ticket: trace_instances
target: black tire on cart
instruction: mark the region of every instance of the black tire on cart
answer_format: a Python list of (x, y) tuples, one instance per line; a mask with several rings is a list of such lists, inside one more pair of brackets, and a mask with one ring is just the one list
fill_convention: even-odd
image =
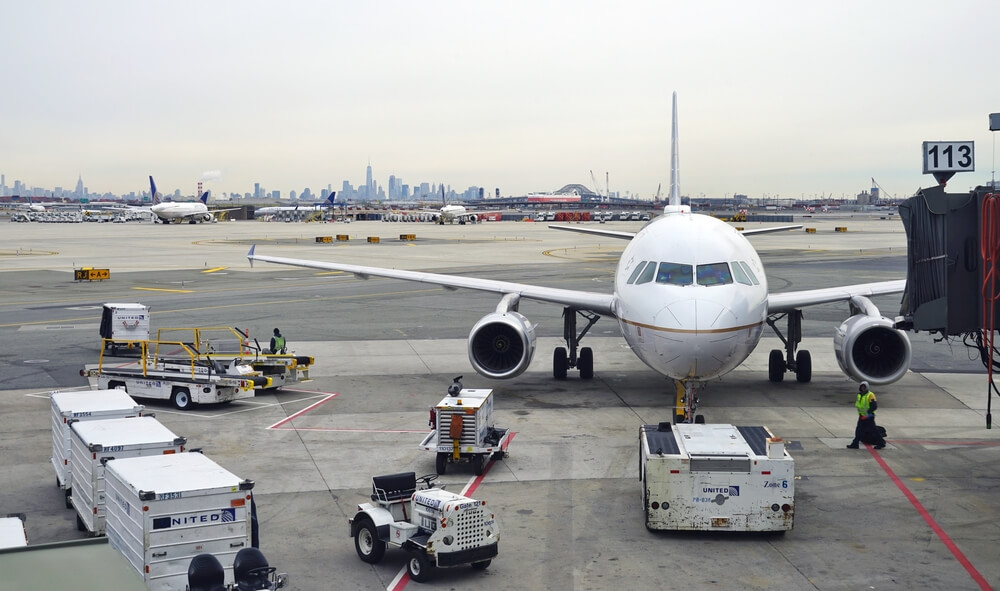
[(486, 454), (476, 454), (472, 457), (471, 461), (475, 475), (479, 476), (483, 474), (485, 468), (486, 460)]
[(370, 518), (364, 517), (358, 525), (354, 536), (356, 552), (361, 560), (367, 563), (374, 564), (380, 562), (385, 552), (386, 547), (386, 543), (378, 538), (376, 529), (373, 522)]
[(420, 548), (410, 551), (410, 556), (407, 562), (407, 570), (411, 579), (417, 582), (424, 582), (429, 579), (432, 566), (424, 550)]
[(72, 489), (71, 488), (67, 488), (65, 492), (65, 505), (67, 509), (72, 509), (73, 507), (71, 497), (71, 493)]
[(436, 456), (436, 474), (442, 475), (446, 473), (446, 469), (448, 457), (448, 453), (440, 452)]
[(186, 410), (192, 406), (191, 396), (188, 388), (184, 387), (174, 387), (171, 394), (171, 401), (178, 410)]
[(484, 570), (490, 566), (492, 560), (485, 560), (483, 561), (473, 562), (471, 566), (476, 570)]

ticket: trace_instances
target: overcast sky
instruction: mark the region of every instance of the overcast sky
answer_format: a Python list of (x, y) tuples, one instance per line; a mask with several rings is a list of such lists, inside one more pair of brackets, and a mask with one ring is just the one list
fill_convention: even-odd
[(250, 192), (254, 182), (283, 193), (363, 182), (369, 159), (379, 185), (395, 174), (410, 184), (443, 182), (457, 190), (476, 185), (508, 195), (554, 190), (570, 182), (592, 186), (591, 170), (603, 188), (606, 171), (613, 190), (649, 198), (669, 184), (670, 96), (679, 95), (681, 190), (687, 196), (852, 196), (870, 187), (872, 176), (889, 195), (906, 196), (934, 181), (920, 172), (922, 140), (974, 140), (977, 172), (957, 175), (948, 186), (961, 191), (990, 179), (996, 160), (987, 114), (1000, 111), (999, 1), (991, 0), (697, 1), (381, 1), (375, 2), (39, 1), (0, 4), (0, 173), (32, 186), (73, 188), (79, 174), (92, 192), (143, 191), (151, 173), (162, 192), (195, 193), (195, 184), (207, 171), (213, 192)]

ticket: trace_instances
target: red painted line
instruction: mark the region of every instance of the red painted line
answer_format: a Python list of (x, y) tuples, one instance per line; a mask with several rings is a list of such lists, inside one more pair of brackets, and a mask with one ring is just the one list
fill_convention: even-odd
[(274, 429), (308, 412), (323, 404), (337, 396), (337, 393), (332, 393), (315, 403), (266, 428), (269, 429)]
[(871, 445), (866, 444), (867, 449), (893, 482), (902, 492), (933, 531), (982, 590), (994, 591), (993, 589), (952, 540), (937, 523), (916, 497), (888, 465), (880, 454), (876, 453)]

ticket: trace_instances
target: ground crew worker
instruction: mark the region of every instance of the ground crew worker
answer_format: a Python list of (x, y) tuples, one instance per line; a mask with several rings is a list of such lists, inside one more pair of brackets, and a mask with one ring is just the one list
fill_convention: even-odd
[(885, 448), (885, 441), (875, 423), (875, 414), (878, 405), (874, 393), (870, 391), (868, 381), (863, 381), (859, 385), (856, 403), (856, 408), (859, 414), (855, 432), (854, 438), (847, 448), (854, 449), (859, 449), (859, 442), (874, 443), (875, 450)]
[(286, 343), (285, 339), (281, 334), (279, 328), (274, 328), (272, 337), (270, 343), (270, 348), (272, 353), (277, 353), (286, 354)]

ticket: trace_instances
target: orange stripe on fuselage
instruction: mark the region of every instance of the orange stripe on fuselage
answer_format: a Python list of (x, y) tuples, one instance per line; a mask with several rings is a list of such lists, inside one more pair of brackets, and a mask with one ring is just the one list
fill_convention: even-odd
[(662, 327), (632, 321), (622, 318), (618, 318), (622, 322), (640, 328), (672, 333), (693, 334), (701, 334), (720, 333), (737, 332), (761, 326), (764, 322), (758, 322), (746, 325), (732, 327), (713, 329), (682, 329)]

